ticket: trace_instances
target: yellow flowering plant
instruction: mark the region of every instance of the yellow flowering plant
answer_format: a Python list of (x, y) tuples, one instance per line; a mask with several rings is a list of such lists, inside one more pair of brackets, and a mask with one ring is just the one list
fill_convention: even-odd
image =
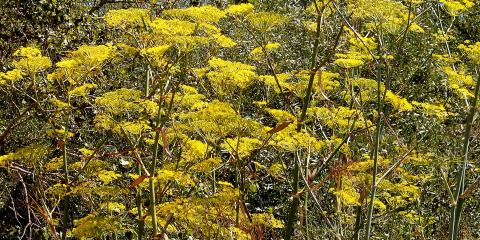
[[(388, 237), (394, 239), (424, 238), (453, 239), (463, 236), (467, 239), (479, 239), (477, 211), (462, 215), (463, 209), (475, 210), (479, 173), (475, 160), (477, 115), (479, 48), (479, 43), (473, 42), (476, 2), (468, 0), (410, 1), (383, 0), (335, 1), (239, 1), (235, 4), (219, 1), (141, 1), (134, 3), (74, 0), (86, 9), (90, 18), (68, 19), (68, 34), (83, 33), (88, 41), (71, 42), (71, 35), (61, 44), (31, 42), (11, 51), (4, 60), (0, 74), (0, 182), (7, 181), (5, 194), (0, 195), (0, 212), (18, 216), (15, 223), (0, 221), (0, 235), (30, 239), (248, 239), (372, 239)], [(61, 0), (41, 4), (59, 8)]]

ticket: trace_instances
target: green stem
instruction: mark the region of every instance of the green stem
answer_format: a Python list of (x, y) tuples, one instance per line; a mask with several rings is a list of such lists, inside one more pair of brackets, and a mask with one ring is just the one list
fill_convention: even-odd
[(362, 206), (357, 206), (355, 207), (356, 217), (354, 233), (352, 237), (352, 240), (359, 240), (360, 238), (360, 232), (362, 221), (363, 223), (362, 216)]
[[(320, 12), (317, 16), (317, 26), (315, 40), (311, 60), (311, 68), (309, 82), (303, 104), (301, 116), (298, 122), (297, 129), (298, 133), (302, 129), (308, 107), (310, 103), (314, 79), (318, 68), (316, 64), (319, 44), (320, 42), (320, 27), (321, 17)], [(299, 166), (297, 161), (294, 161), (293, 180), (293, 195), (294, 195), (292, 203), (291, 203), (284, 235), (285, 240), (291, 240), (294, 230), (294, 226), (297, 219), (297, 214), (300, 201), (299, 197), (296, 195), (298, 191), (299, 177)], [(318, 66), (323, 66), (334, 54), (339, 42), (341, 36), (343, 32), (343, 24), (337, 35), (334, 43), (331, 50), (328, 54), (322, 61)]]
[[(137, 188), (136, 199), (137, 209), (138, 215), (137, 224), (138, 240), (143, 240), (145, 235), (145, 224), (143, 220), (142, 219), (143, 210), (142, 201), (142, 190), (139, 188)], [(139, 163), (136, 167), (137, 174), (141, 176), (142, 172), (140, 164)]]
[[(158, 236), (158, 226), (156, 213), (155, 184), (154, 180), (155, 174), (158, 155), (159, 141), (160, 137), (161, 119), (161, 111), (163, 102), (162, 99), (164, 98), (159, 98), (161, 99), (158, 105), (158, 110), (156, 118), (155, 131), (155, 137), (153, 151), (153, 157), (150, 172), (151, 175), (149, 179), (150, 199), (150, 212), (152, 216), (152, 225), (154, 237)], [(163, 97), (163, 87), (160, 95)], [(150, 71), (150, 65), (147, 70)], [(149, 76), (151, 75), (146, 75)]]
[(367, 214), (367, 225), (365, 239), (369, 240), (371, 235), (371, 225), (373, 216), (374, 204), (374, 199), (375, 201), (377, 187), (376, 186), (376, 177), (378, 173), (378, 152), (381, 134), (382, 123), (381, 125), (382, 118), (383, 117), (379, 116), (376, 132), (375, 138), (375, 142), (373, 154), (373, 158), (374, 163), (372, 175), (372, 182), (370, 199), (369, 206)]
[[(62, 240), (66, 240), (67, 238), (67, 233), (69, 217), (68, 218), (69, 210), (68, 197), (67, 195), (64, 199), (63, 204), (63, 215), (62, 219), (63, 223), (63, 227)], [(67, 154), (67, 150), (66, 143), (67, 139), (66, 138), (67, 130), (65, 130), (65, 135), (63, 139), (63, 144), (62, 148), (63, 154), (63, 159), (64, 177), (64, 181), (67, 186), (68, 186), (68, 169)]]
[[(317, 56), (320, 39), (320, 26), (321, 16), (319, 13), (317, 16), (317, 26), (315, 40), (311, 60), (311, 64), (310, 68), (311, 70), (308, 87), (306, 93), (303, 104), (301, 116), (298, 123), (297, 127), (297, 131), (300, 131), (303, 125), (303, 122), (306, 116), (307, 109), (310, 102), (313, 83), (316, 71), (315, 70)], [(285, 230), (285, 240), (290, 240), (294, 232), (294, 227), (297, 220), (297, 216), (298, 208), (300, 203), (300, 199), (297, 195), (299, 187), (299, 165), (297, 161), (294, 161), (293, 180), (293, 200), (290, 206), (287, 223)]]
[[(308, 191), (305, 195), (304, 204), (304, 215), (305, 233), (305, 238), (306, 240), (310, 240), (309, 233), (310, 227), (309, 229), (308, 214), (309, 212), (308, 207), (308, 203), (309, 199), (308, 198), (309, 194)], [(305, 179), (308, 179), (308, 175), (309, 171), (308, 167), (310, 163), (309, 162), (310, 158), (310, 154), (309, 153), (307, 157), (305, 160), (305, 171), (303, 175), (305, 176)]]
[(462, 162), (460, 167), (460, 171), (457, 173), (456, 180), (455, 202), (451, 210), (451, 213), (449, 229), (449, 240), (454, 240), (458, 238), (460, 218), (461, 216), (463, 204), (465, 199), (461, 197), (465, 189), (465, 176), (467, 164), (471, 133), (477, 106), (478, 95), (480, 86), (480, 75), (477, 80), (473, 102), (466, 122), (467, 126), (466, 127), (462, 152)]
[(386, 88), (384, 93), (382, 95), (381, 88), (381, 74), (380, 69), (378, 66), (377, 75), (377, 106), (377, 110), (378, 116), (374, 142), (374, 148), (372, 152), (373, 163), (372, 182), (370, 194), (370, 200), (368, 209), (367, 214), (367, 223), (365, 237), (366, 240), (369, 240), (371, 235), (371, 226), (373, 215), (374, 207), (374, 203), (376, 195), (377, 186), (376, 182), (378, 171), (378, 158), (383, 125), (383, 106), (385, 98), (385, 95), (388, 90), (388, 85)]

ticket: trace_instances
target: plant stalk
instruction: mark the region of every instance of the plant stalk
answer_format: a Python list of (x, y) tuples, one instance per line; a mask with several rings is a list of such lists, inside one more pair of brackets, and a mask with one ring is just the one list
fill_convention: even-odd
[(460, 218), (461, 218), (462, 209), (465, 199), (461, 197), (464, 192), (465, 188), (465, 179), (469, 148), (473, 122), (477, 107), (477, 103), (480, 86), (480, 76), (477, 76), (477, 82), (475, 88), (475, 93), (472, 104), (470, 110), (468, 117), (467, 115), (466, 128), (462, 152), (462, 160), (460, 170), (457, 174), (456, 179), (456, 189), (454, 197), (455, 197), (454, 205), (452, 206), (451, 211), (449, 230), (449, 240), (454, 240), (458, 238)]
[(382, 95), (381, 88), (381, 79), (380, 68), (377, 71), (377, 110), (378, 116), (376, 129), (374, 143), (374, 148), (372, 152), (373, 163), (372, 180), (370, 195), (370, 200), (368, 209), (367, 214), (367, 222), (365, 236), (365, 240), (369, 240), (371, 235), (371, 227), (373, 215), (374, 207), (374, 203), (376, 195), (377, 185), (376, 185), (378, 170), (378, 159), (380, 144), (380, 140), (382, 135), (383, 121), (383, 106), (387, 89), (385, 91)]

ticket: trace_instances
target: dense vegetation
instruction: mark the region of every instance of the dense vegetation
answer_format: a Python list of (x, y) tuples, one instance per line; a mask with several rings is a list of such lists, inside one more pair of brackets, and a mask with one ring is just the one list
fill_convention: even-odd
[(480, 86), (478, 68), (480, 64), (480, 4), (472, 0), (348, 0), (162, 1), (55, 0), (29, 1), (15, 0), (0, 2), (0, 239), (380, 239), (480, 239), (480, 179), (477, 100)]

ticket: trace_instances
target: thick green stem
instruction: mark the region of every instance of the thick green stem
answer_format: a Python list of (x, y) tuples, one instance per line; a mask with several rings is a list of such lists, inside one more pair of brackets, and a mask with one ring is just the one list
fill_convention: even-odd
[(360, 238), (360, 231), (363, 220), (362, 219), (362, 206), (357, 206), (355, 207), (356, 217), (354, 233), (352, 237), (352, 240), (359, 240)]
[[(145, 237), (145, 223), (143, 219), (142, 220), (143, 211), (142, 194), (142, 190), (139, 188), (137, 188), (136, 197), (135, 195), (137, 208), (138, 215), (137, 224), (137, 228), (138, 240), (143, 240)], [(145, 90), (144, 95), (148, 98), (150, 90), (150, 78), (151, 71), (150, 67), (148, 67), (147, 72), (145, 86)], [(142, 175), (142, 170), (141, 163), (138, 163), (137, 168), (136, 166), (136, 171), (139, 176)]]
[[(306, 116), (307, 109), (310, 102), (313, 83), (315, 75), (315, 69), (319, 43), (320, 41), (320, 24), (321, 16), (322, 15), (318, 14), (317, 19), (317, 24), (316, 35), (311, 60), (311, 70), (309, 82), (305, 98), (303, 99), (304, 101), (302, 111), (302, 113), (297, 126), (297, 131), (300, 131), (303, 125), (303, 122)], [(294, 160), (293, 181), (293, 200), (290, 207), (287, 223), (285, 231), (285, 240), (290, 240), (293, 234), (295, 222), (297, 221), (297, 216), (298, 208), (300, 203), (300, 199), (297, 195), (299, 186), (299, 166), (298, 162)]]
[[(155, 133), (155, 137), (153, 151), (153, 156), (150, 171), (151, 175), (149, 179), (150, 201), (150, 213), (152, 217), (152, 225), (154, 237), (158, 235), (158, 227), (156, 211), (156, 201), (155, 182), (154, 180), (158, 155), (159, 141), (160, 137), (161, 119), (162, 100), (160, 100), (158, 107), (157, 118), (156, 116)], [(148, 67), (148, 71), (150, 72), (150, 67)], [(163, 87), (161, 93), (163, 96)], [(151, 75), (146, 75), (149, 76)]]
[(373, 215), (375, 196), (376, 198), (376, 189), (377, 191), (376, 182), (376, 177), (378, 173), (378, 152), (381, 134), (381, 130), (382, 126), (381, 122), (382, 120), (380, 115), (379, 117), (376, 132), (375, 138), (375, 142), (373, 154), (373, 160), (374, 162), (372, 176), (372, 182), (370, 198), (369, 206), (367, 214), (367, 225), (365, 239), (369, 240), (371, 235), (371, 226)]
[(467, 164), (471, 133), (474, 120), (474, 116), (476, 112), (477, 106), (478, 95), (480, 86), (480, 76), (478, 76), (476, 85), (474, 97), (466, 123), (466, 128), (462, 152), (462, 160), (459, 173), (457, 173), (456, 180), (455, 202), (451, 209), (451, 213), (449, 229), (449, 240), (454, 240), (458, 238), (460, 218), (461, 216), (463, 204), (465, 199), (461, 197), (464, 192), (465, 188), (465, 175)]
[[(137, 212), (138, 212), (137, 227), (138, 240), (143, 240), (145, 235), (145, 224), (143, 220), (142, 219), (143, 210), (142, 197), (142, 191), (139, 187), (137, 190), (136, 196)], [(142, 173), (141, 167), (139, 163), (136, 168), (137, 174), (141, 175)]]
[(380, 141), (382, 133), (383, 124), (383, 106), (385, 95), (387, 90), (386, 88), (382, 98), (381, 85), (382, 87), (381, 80), (381, 73), (379, 68), (377, 74), (377, 110), (378, 116), (376, 129), (374, 143), (374, 148), (372, 152), (373, 161), (372, 182), (370, 193), (370, 200), (368, 209), (367, 214), (367, 223), (365, 237), (366, 240), (369, 240), (371, 235), (371, 226), (373, 217), (374, 205), (376, 194), (377, 186), (378, 162), (378, 157), (380, 145)]
[[(63, 203), (63, 218), (62, 216), (63, 227), (62, 240), (65, 240), (67, 235), (69, 216), (68, 218), (69, 212), (69, 206), (68, 196), (65, 196)], [(67, 186), (68, 186), (69, 182), (68, 181), (68, 171), (67, 152), (66, 141), (67, 141), (66, 137), (67, 136), (64, 136), (62, 145), (63, 157), (64, 177), (64, 181)], [(65, 135), (66, 135), (67, 131), (65, 129)]]
[[(314, 79), (318, 68), (316, 63), (317, 59), (318, 49), (320, 41), (321, 14), (320, 14), (323, 10), (324, 5), (317, 15), (317, 25), (314, 45), (311, 59), (311, 63), (310, 70), (311, 68), (310, 76), (305, 98), (303, 100), (302, 111), (297, 127), (297, 131), (301, 130), (303, 126), (303, 121), (305, 120), (308, 107), (310, 103)], [(287, 222), (284, 235), (285, 240), (291, 240), (294, 230), (294, 226), (297, 219), (297, 214), (300, 201), (299, 197), (297, 196), (299, 181), (299, 166), (297, 161), (294, 161), (293, 180), (293, 200), (290, 206)], [(336, 38), (331, 50), (328, 54), (318, 66), (323, 66), (334, 54), (339, 42), (341, 36), (343, 32), (343, 25), (340, 30), (336, 36)]]
[[(308, 203), (309, 199), (308, 198), (309, 194), (308, 191), (305, 195), (304, 204), (304, 215), (305, 233), (305, 239), (308, 240), (310, 239), (309, 234), (309, 222), (308, 214), (309, 212), (308, 207)], [(308, 173), (309, 173), (308, 169), (310, 157), (308, 156), (305, 160), (305, 171), (304, 173), (305, 179), (308, 179)]]

